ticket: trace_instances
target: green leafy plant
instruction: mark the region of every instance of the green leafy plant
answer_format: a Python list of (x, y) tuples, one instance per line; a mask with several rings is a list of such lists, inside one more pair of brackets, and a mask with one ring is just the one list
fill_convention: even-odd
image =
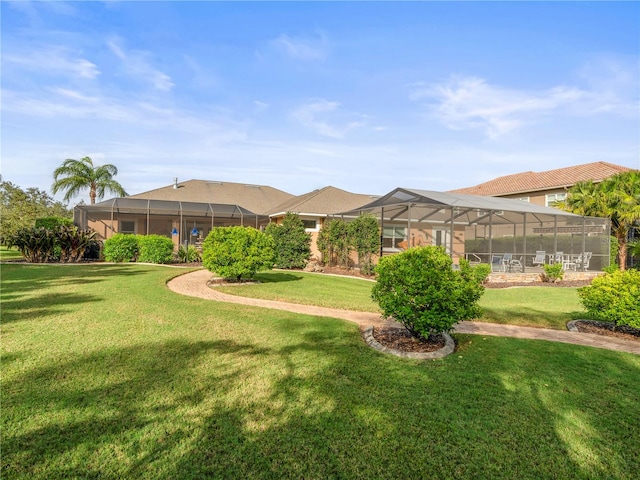
[(203, 265), (209, 270), (227, 279), (251, 278), (259, 271), (268, 270), (273, 267), (275, 255), (275, 244), (272, 237), (251, 227), (230, 226), (232, 227), (215, 227), (208, 235), (203, 243)]
[(192, 263), (201, 261), (201, 254), (195, 246), (191, 245), (187, 247), (180, 245), (176, 253), (176, 256), (179, 261), (183, 263)]
[(172, 239), (161, 235), (137, 235), (138, 249), (138, 254), (137, 261), (142, 262), (159, 264), (163, 264), (171, 262), (173, 258), (174, 245)]
[(379, 253), (380, 249), (380, 231), (377, 218), (371, 214), (363, 214), (348, 224), (351, 244), (358, 254), (358, 260), (360, 271), (366, 275), (370, 275), (374, 273), (373, 256)]
[(594, 279), (590, 285), (577, 289), (580, 299), (585, 309), (596, 318), (606, 321), (614, 322), (616, 326), (625, 325), (635, 328), (640, 328), (640, 271), (633, 269), (623, 271), (614, 271)]
[(555, 263), (550, 265), (545, 263), (543, 266), (543, 270), (542, 279), (544, 282), (555, 283), (563, 280), (564, 272), (562, 263)]
[(35, 263), (44, 263), (52, 260), (55, 256), (56, 244), (57, 244), (55, 235), (52, 230), (42, 227), (33, 227), (31, 228), (22, 228), (5, 239), (6, 243), (9, 248), (13, 247), (17, 248), (28, 262)]
[(400, 322), (415, 337), (427, 338), (431, 335), (450, 330), (457, 322), (480, 316), (480, 309), (477, 304), (484, 291), (483, 280), (483, 272), (469, 265), (467, 261), (461, 259), (460, 270), (453, 270), (452, 261), (443, 247), (433, 246), (411, 248), (399, 254), (383, 257), (376, 269), (377, 281), (372, 290), (372, 299), (378, 303), (383, 314)]
[(129, 234), (118, 233), (104, 241), (104, 245), (103, 254), (106, 261), (111, 262), (130, 262), (135, 261), (139, 251), (139, 246), (137, 236)]
[(297, 214), (288, 212), (284, 217), (281, 224), (271, 223), (266, 226), (265, 233), (273, 238), (275, 245), (275, 267), (288, 269), (293, 268), (301, 268), (305, 267), (310, 256), (310, 251), (311, 235), (305, 231), (304, 224)]
[(66, 263), (73, 263), (82, 260), (88, 252), (92, 252), (97, 249), (99, 250), (99, 242), (96, 238), (96, 232), (91, 230), (82, 230), (75, 226), (60, 226), (53, 230), (56, 238), (57, 244), (59, 248), (59, 257), (61, 262)]
[(491, 265), (483, 263), (477, 265), (475, 265), (473, 271), (476, 276), (478, 282), (482, 283), (486, 280), (491, 273)]
[(98, 242), (95, 238), (96, 232), (89, 230), (82, 230), (73, 225), (52, 228), (38, 227), (21, 229), (7, 239), (9, 246), (15, 246), (27, 261), (34, 263), (57, 262), (68, 263), (80, 261), (88, 250), (95, 247)]
[(318, 247), (322, 254), (323, 258), (323, 263), (330, 265), (335, 261), (338, 266), (345, 267), (349, 267), (350, 245), (350, 234), (348, 225), (343, 219), (332, 219), (325, 223), (320, 231)]

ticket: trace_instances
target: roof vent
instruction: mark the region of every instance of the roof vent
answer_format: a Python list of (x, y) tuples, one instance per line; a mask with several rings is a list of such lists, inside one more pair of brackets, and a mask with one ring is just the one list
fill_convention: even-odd
[(174, 177), (174, 182), (173, 189), (178, 189), (178, 178), (176, 177)]

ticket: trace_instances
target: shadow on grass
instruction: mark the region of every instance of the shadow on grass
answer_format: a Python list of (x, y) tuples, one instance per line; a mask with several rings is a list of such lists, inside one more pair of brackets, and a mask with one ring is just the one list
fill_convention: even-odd
[[(65, 312), (81, 303), (96, 302), (104, 299), (99, 288), (95, 288), (96, 295), (70, 293), (63, 291), (77, 285), (98, 284), (106, 280), (117, 276), (124, 279), (130, 276), (143, 274), (148, 270), (143, 267), (129, 268), (123, 265), (92, 265), (80, 264), (58, 265), (45, 264), (41, 265), (23, 265), (2, 265), (2, 287), (0, 291), (0, 298), (2, 302), (2, 323), (6, 324), (21, 320), (45, 317), (52, 314)], [(55, 294), (50, 291), (52, 287), (58, 290)]]
[(298, 275), (291, 273), (277, 272), (273, 271), (268, 274), (258, 274), (254, 277), (262, 283), (278, 283), (295, 281), (299, 281), (303, 279), (303, 275)]
[[(354, 327), (318, 318), (311, 327), (278, 347), (230, 340), (153, 342), (125, 348), (111, 348), (63, 359), (13, 376), (3, 387), (3, 477), (12, 478), (267, 478), (633, 478), (639, 467), (637, 456), (624, 453), (637, 446), (640, 411), (640, 367), (632, 356), (543, 342), (459, 336), (459, 352), (441, 361), (421, 362), (401, 360), (372, 351), (361, 342)], [(285, 321), (280, 328), (289, 332)]]

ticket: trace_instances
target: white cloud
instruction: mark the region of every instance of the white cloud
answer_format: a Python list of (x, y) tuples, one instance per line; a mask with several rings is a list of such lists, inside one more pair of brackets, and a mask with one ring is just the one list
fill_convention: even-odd
[(285, 34), (282, 34), (269, 42), (270, 46), (281, 53), (293, 59), (298, 60), (312, 61), (325, 60), (328, 55), (328, 47), (326, 39), (324, 35), (320, 35), (319, 38), (311, 39), (292, 38)]
[(66, 47), (56, 46), (39, 46), (28, 51), (23, 51), (16, 53), (3, 55), (2, 60), (3, 64), (10, 64), (14, 68), (21, 68), (30, 71), (53, 75), (69, 77), (79, 77), (89, 79), (95, 79), (100, 73), (98, 67), (93, 63), (87, 59), (83, 58)]
[(481, 78), (471, 77), (455, 77), (445, 84), (416, 88), (409, 97), (416, 101), (428, 99), (435, 101), (431, 106), (436, 117), (449, 128), (458, 130), (481, 127), (490, 138), (495, 138), (519, 128), (536, 117), (558, 112), (589, 97), (589, 92), (578, 88), (568, 87), (556, 87), (539, 92), (528, 92), (491, 85)]
[(170, 76), (156, 69), (151, 65), (150, 56), (148, 52), (137, 50), (126, 51), (121, 45), (120, 39), (112, 39), (106, 43), (110, 49), (122, 62), (122, 66), (125, 73), (131, 77), (141, 81), (151, 83), (157, 90), (168, 91), (175, 85)]
[(489, 138), (496, 138), (549, 116), (569, 115), (578, 116), (591, 116), (606, 113), (638, 117), (638, 74), (634, 68), (609, 60), (587, 64), (581, 72), (582, 82), (587, 86), (556, 86), (542, 90), (521, 90), (490, 84), (484, 79), (476, 77), (453, 77), (445, 83), (429, 85), (419, 82), (408, 86), (411, 90), (410, 99), (417, 102), (425, 102), (427, 110), (447, 127), (454, 130), (482, 129)]
[(365, 126), (366, 122), (362, 120), (368, 118), (364, 115), (355, 113), (339, 111), (340, 102), (332, 102), (324, 99), (320, 99), (300, 106), (292, 112), (292, 117), (305, 127), (314, 131), (320, 135), (332, 138), (341, 139), (350, 131)]

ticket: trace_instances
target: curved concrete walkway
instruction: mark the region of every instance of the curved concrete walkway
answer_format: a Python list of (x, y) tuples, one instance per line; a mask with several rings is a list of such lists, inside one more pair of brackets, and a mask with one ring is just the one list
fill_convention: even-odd
[[(168, 288), (179, 294), (211, 300), (281, 310), (303, 314), (336, 318), (347, 320), (355, 323), (363, 327), (371, 325), (378, 326), (400, 326), (397, 322), (384, 319), (378, 314), (274, 301), (257, 299), (226, 294), (208, 286), (207, 282), (213, 277), (208, 270), (198, 270), (174, 278), (167, 283)], [(640, 354), (640, 342), (593, 334), (538, 328), (477, 322), (464, 321), (455, 326), (454, 332), (459, 333), (543, 340), (587, 346), (631, 353)]]

